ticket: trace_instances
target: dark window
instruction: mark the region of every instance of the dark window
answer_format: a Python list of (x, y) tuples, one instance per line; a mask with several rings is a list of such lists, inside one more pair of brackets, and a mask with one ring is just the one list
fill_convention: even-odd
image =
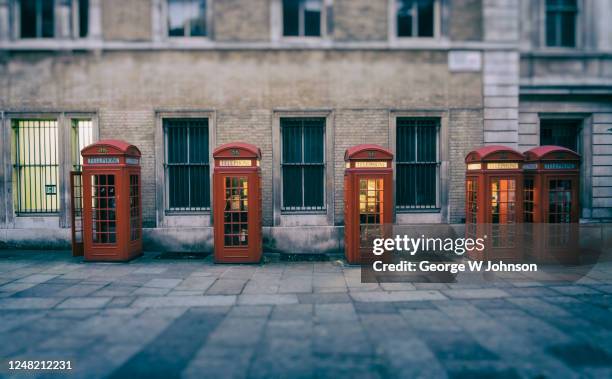
[(435, 0), (397, 0), (397, 37), (434, 37)]
[(397, 172), (396, 183), (396, 207), (400, 210), (410, 210), (431, 209), (437, 207), (438, 169), (440, 164), (438, 156), (438, 137), (439, 121), (434, 119), (423, 119), (397, 118), (396, 165)]
[(21, 38), (52, 38), (54, 35), (54, 0), (21, 0), (20, 17), (20, 34)]
[(576, 26), (577, 4), (576, 0), (546, 0), (546, 44), (550, 47), (574, 47), (576, 43)]
[(321, 0), (283, 0), (283, 36), (321, 36), (321, 14), (322, 4)]
[(544, 120), (544, 119), (540, 121), (540, 145), (553, 145), (565, 147), (577, 152), (578, 142), (578, 135), (580, 127), (580, 120), (558, 120), (554, 119)]
[(79, 37), (83, 38), (87, 37), (88, 33), (89, 7), (89, 0), (78, 0), (78, 15), (79, 33)]
[(325, 118), (281, 118), (282, 148), (282, 173), (283, 195), (282, 210), (294, 211), (324, 210), (324, 177), (325, 173), (324, 154), (324, 148)]
[(168, 30), (169, 36), (178, 37), (203, 36), (207, 35), (206, 15), (207, 9), (206, 0), (168, 0)]
[(164, 122), (166, 142), (166, 163), (165, 168), (168, 199), (168, 209), (172, 211), (195, 211), (208, 210), (210, 206), (209, 144), (208, 125), (208, 119), (166, 119)]
[(17, 120), (13, 124), (14, 134), (13, 150), (14, 154), (13, 163), (13, 175), (15, 212), (20, 214), (31, 213), (56, 213), (60, 207), (58, 197), (61, 192), (58, 187), (59, 181), (58, 125), (57, 120)]

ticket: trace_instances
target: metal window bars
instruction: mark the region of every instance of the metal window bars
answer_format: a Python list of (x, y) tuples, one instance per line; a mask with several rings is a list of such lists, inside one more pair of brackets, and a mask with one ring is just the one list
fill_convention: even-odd
[(205, 211), (210, 210), (210, 180), (208, 119), (165, 119), (164, 123), (165, 135), (165, 170), (167, 201), (167, 211), (182, 212)]
[(429, 210), (438, 208), (438, 193), (439, 171), (440, 164), (438, 147), (439, 135), (439, 121), (434, 119), (397, 118), (396, 150), (396, 209), (400, 211)]
[(20, 214), (42, 214), (57, 213), (59, 206), (59, 193), (58, 132), (58, 124), (56, 120), (15, 120), (12, 125), (14, 133), (13, 144), (13, 178), (16, 188), (14, 195), (15, 213)]
[(308, 212), (325, 210), (325, 123), (325, 118), (281, 118), (281, 129), (282, 139), (281, 154), (282, 196), (282, 211), (297, 212)]

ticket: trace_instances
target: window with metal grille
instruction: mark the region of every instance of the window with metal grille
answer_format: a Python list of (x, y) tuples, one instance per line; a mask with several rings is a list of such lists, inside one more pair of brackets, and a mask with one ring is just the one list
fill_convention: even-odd
[(56, 120), (15, 120), (12, 125), (14, 134), (13, 143), (13, 167), (14, 199), (15, 213), (20, 214), (35, 214), (54, 213), (58, 212), (59, 202), (58, 198), (59, 194), (58, 184), (59, 180), (58, 147), (58, 124)]
[(398, 37), (434, 37), (435, 12), (435, 0), (396, 0), (397, 34)]
[(437, 209), (437, 200), (439, 169), (440, 164), (438, 148), (439, 120), (431, 119), (397, 118), (396, 149), (396, 208), (400, 211), (430, 210)]
[(93, 143), (93, 124), (92, 120), (86, 119), (73, 119), (72, 122), (71, 141), (72, 153), (72, 163), (74, 171), (81, 171), (83, 162), (83, 159), (81, 155), (81, 150), (85, 147)]
[(324, 153), (325, 149), (325, 118), (281, 118), (282, 152), (282, 211), (319, 211), (325, 209), (324, 199), (325, 185), (324, 177), (325, 173)]
[(210, 209), (209, 141), (208, 126), (208, 119), (164, 119), (165, 139), (165, 170), (167, 201), (167, 210), (172, 211), (201, 211)]
[(168, 33), (170, 37), (202, 37), (207, 36), (207, 26), (206, 22), (207, 14), (207, 4), (206, 0), (168, 0)]
[(321, 36), (322, 0), (283, 0), (283, 36)]
[(568, 148), (574, 151), (578, 151), (578, 138), (580, 127), (580, 120), (574, 120), (542, 119), (540, 122), (540, 146), (549, 145), (554, 145)]
[(578, 9), (576, 0), (546, 0), (546, 44), (550, 47), (574, 47), (576, 43), (576, 21)]

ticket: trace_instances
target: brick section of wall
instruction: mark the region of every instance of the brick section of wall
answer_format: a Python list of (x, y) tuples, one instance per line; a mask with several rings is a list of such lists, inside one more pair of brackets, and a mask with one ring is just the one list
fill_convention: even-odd
[(387, 11), (388, 1), (356, 0), (335, 0), (333, 6), (334, 39), (341, 41), (379, 41), (386, 40), (388, 31)]
[(537, 112), (519, 112), (519, 134), (518, 149), (522, 152), (526, 151), (539, 145), (539, 117)]
[(132, 0), (128, 1), (122, 0), (106, 0), (101, 1), (102, 7), (102, 28), (104, 40), (122, 40), (127, 41), (150, 40), (152, 27), (151, 21), (152, 15), (151, 0)]
[(141, 183), (143, 223), (143, 227), (154, 227), (156, 222), (155, 181), (155, 153), (154, 148), (155, 132), (155, 117), (152, 109), (101, 109), (99, 113), (99, 121), (100, 139), (121, 139), (134, 144), (139, 148), (142, 154), (141, 161)]
[(608, 113), (593, 113), (593, 133), (592, 138), (593, 142), (592, 195), (592, 217), (598, 219), (612, 220), (612, 118), (612, 112)]
[(484, 19), (484, 36), (486, 41), (503, 41), (508, 42), (517, 41), (519, 36), (519, 0), (483, 0), (482, 10)]
[(505, 145), (518, 149), (518, 98), (519, 76), (519, 52), (493, 51), (484, 53), (484, 76), (483, 80), (484, 88), (484, 144), (495, 144)]
[(335, 204), (335, 220), (336, 224), (343, 223), (344, 217), (344, 171), (345, 169), (344, 158), (345, 151), (350, 147), (359, 144), (374, 143), (389, 149), (389, 115), (388, 110), (370, 109), (340, 109), (335, 111), (334, 116), (335, 121), (334, 150)]
[(268, 0), (224, 0), (211, 2), (214, 8), (214, 39), (220, 41), (266, 41), (270, 39), (270, 5)]
[(449, 131), (450, 166), (449, 203), (449, 217), (450, 223), (457, 223), (462, 222), (465, 217), (465, 155), (475, 148), (482, 145), (484, 137), (482, 125), (483, 121), (483, 112), (477, 109), (457, 110), (450, 110)]
[(264, 226), (268, 226), (272, 225), (273, 212), (272, 197), (272, 111), (263, 109), (246, 110), (230, 109), (223, 109), (216, 112), (217, 146), (227, 143), (239, 141), (251, 143), (259, 147), (262, 152), (261, 168), (262, 172), (263, 199), (263, 220)]
[(483, 26), (482, 3), (483, 0), (455, 0), (450, 4), (449, 35), (452, 40), (461, 41), (478, 41), (483, 39)]

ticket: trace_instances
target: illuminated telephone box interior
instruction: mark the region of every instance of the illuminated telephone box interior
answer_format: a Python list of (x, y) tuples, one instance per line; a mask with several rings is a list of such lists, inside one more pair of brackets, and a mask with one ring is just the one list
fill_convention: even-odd
[(522, 193), (523, 179), (522, 166), (524, 158), (522, 154), (508, 147), (492, 145), (480, 148), (469, 153), (466, 157), (466, 229), (468, 237), (475, 238), (485, 238), (486, 249), (482, 252), (472, 251), (470, 257), (476, 259), (495, 259), (518, 260), (522, 258), (521, 240), (522, 236), (519, 229), (522, 217)]
[(137, 147), (121, 140), (103, 140), (86, 147), (82, 150), (83, 162), (82, 180), (83, 206), (83, 235), (85, 260), (92, 261), (128, 261), (142, 254), (142, 227), (140, 151)]
[(393, 156), (391, 152), (377, 145), (366, 144), (352, 147), (345, 152), (344, 198), (345, 204), (344, 216), (345, 226), (345, 257), (350, 264), (360, 264), (365, 256), (371, 256), (373, 238), (386, 237), (389, 227), (392, 223), (393, 189), (393, 173), (392, 164)]
[(532, 256), (540, 261), (567, 263), (572, 263), (578, 260), (579, 189), (580, 173), (580, 156), (572, 150), (558, 146), (540, 146), (525, 152), (524, 175), (524, 222), (530, 226), (528, 234), (530, 241)]
[(213, 179), (214, 238), (214, 255), (216, 263), (256, 263), (261, 260), (262, 250), (262, 209), (261, 186), (261, 171), (260, 167), (261, 153), (260, 149), (250, 144), (244, 143), (230, 143), (218, 147), (213, 153), (215, 164)]

